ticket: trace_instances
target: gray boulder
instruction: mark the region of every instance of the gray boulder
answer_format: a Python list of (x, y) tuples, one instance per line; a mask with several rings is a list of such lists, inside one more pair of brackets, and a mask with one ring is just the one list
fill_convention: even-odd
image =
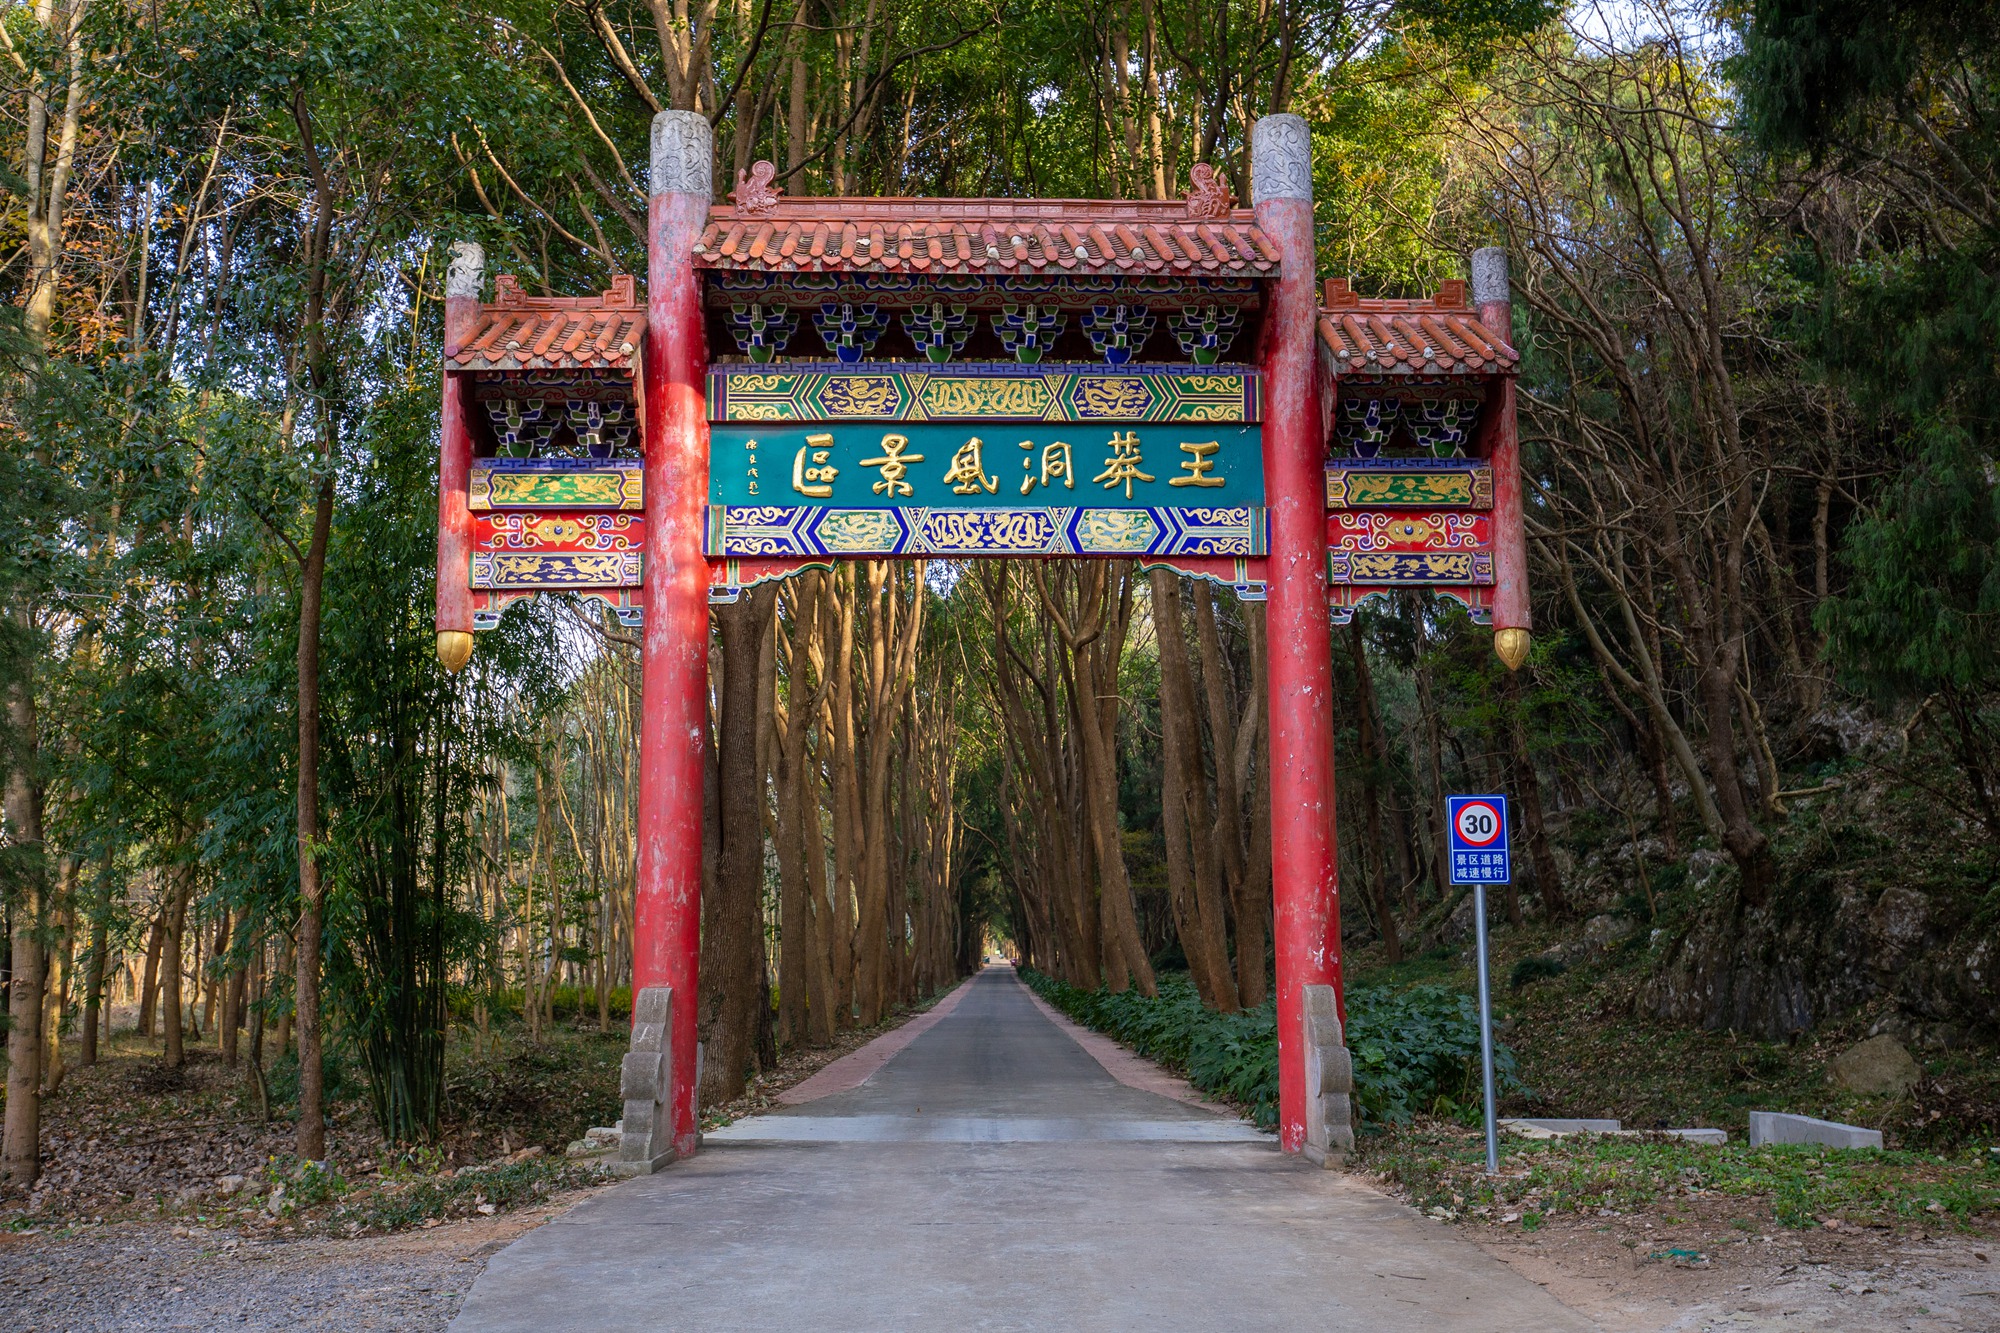
[(1921, 1070), (1906, 1048), (1894, 1036), (1883, 1034), (1863, 1041), (1833, 1059), (1828, 1066), (1829, 1076), (1836, 1085), (1858, 1093), (1873, 1095), (1907, 1093), (1921, 1077)]

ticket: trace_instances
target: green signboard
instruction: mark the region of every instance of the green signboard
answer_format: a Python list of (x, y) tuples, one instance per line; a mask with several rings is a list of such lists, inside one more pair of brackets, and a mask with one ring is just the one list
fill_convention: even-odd
[(883, 425), (766, 423), (711, 427), (710, 503), (739, 506), (958, 508), (1077, 506), (1144, 508), (1264, 504), (1260, 427), (1236, 425), (941, 424), (906, 423)]
[(941, 423), (811, 424), (711, 425), (709, 556), (1048, 555), (1259, 555), (1266, 543), (1260, 427), (1234, 424)]

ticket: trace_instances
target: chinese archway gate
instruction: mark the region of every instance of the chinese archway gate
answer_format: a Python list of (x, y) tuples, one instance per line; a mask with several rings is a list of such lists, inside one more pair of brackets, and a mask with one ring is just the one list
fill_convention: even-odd
[(437, 602), (438, 652), (454, 671), (511, 600), (554, 589), (598, 598), (644, 635), (632, 1052), (625, 1058), (625, 1162), (643, 1172), (694, 1150), (708, 605), (753, 584), (838, 560), (902, 557), (1137, 558), (1266, 599), (1281, 1147), (1326, 1162), (1351, 1146), (1349, 1065), (1342, 1038), (1329, 627), (1369, 597), (1422, 586), (1450, 594), (1496, 631), (1496, 649), (1511, 668), (1526, 655), (1529, 630), (1505, 252), (1477, 252), (1470, 305), (1457, 281), (1426, 302), (1361, 299), (1337, 279), (1315, 290), (1309, 128), (1296, 115), (1267, 116), (1252, 132), (1252, 209), (1238, 209), (1218, 173), (1201, 164), (1183, 201), (782, 198), (767, 162), (740, 174), (731, 205), (711, 206), (711, 129), (701, 114), (665, 111), (652, 124), (648, 278), (643, 301), (629, 275), (595, 298), (531, 298), (505, 274), (482, 305), (483, 256), (461, 243), (447, 283)]

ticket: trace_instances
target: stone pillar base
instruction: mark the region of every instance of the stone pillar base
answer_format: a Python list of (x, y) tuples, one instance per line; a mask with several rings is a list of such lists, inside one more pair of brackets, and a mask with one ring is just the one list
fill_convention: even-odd
[(642, 988), (634, 999), (631, 1044), (621, 1066), (621, 1094), (624, 1110), (617, 1158), (604, 1165), (611, 1174), (622, 1176), (651, 1174), (674, 1160), (671, 1124), (672, 1066), (669, 1034), (671, 1030), (671, 988), (660, 986)]
[(1305, 985), (1303, 1012), (1307, 1103), (1305, 1143), (1301, 1151), (1307, 1159), (1325, 1168), (1342, 1165), (1354, 1148), (1351, 1055), (1345, 1045), (1333, 988), (1328, 985)]

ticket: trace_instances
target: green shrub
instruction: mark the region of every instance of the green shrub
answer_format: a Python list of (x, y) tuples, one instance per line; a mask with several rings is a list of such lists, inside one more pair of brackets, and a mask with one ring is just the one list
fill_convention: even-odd
[(1562, 959), (1543, 955), (1535, 955), (1520, 959), (1512, 969), (1509, 980), (1510, 988), (1516, 991), (1536, 981), (1560, 976), (1567, 971), (1567, 965)]
[[(1203, 1007), (1191, 979), (1184, 973), (1161, 974), (1157, 999), (1134, 992), (1085, 991), (1026, 968), (1022, 978), (1057, 1009), (1187, 1077), (1196, 1088), (1246, 1107), (1257, 1124), (1268, 1128), (1276, 1124), (1278, 1093), (1277, 1032), (1274, 1005), (1222, 1015)], [(1478, 1105), (1479, 1055), (1476, 1009), (1471, 997), (1439, 985), (1424, 984), (1397, 992), (1377, 987), (1356, 987), (1347, 992), (1348, 1044), (1354, 1060), (1357, 1102), (1366, 1120), (1403, 1122), (1419, 1111), (1441, 1109), (1455, 1114)], [(1503, 1091), (1518, 1088), (1512, 1052), (1496, 1043), (1496, 1078)]]
[[(322, 1069), (323, 1098), (329, 1105), (366, 1096), (368, 1089), (365, 1078), (353, 1065), (345, 1049), (333, 1044), (323, 1048)], [(295, 1051), (287, 1050), (274, 1059), (265, 1071), (266, 1087), (273, 1106), (294, 1106), (297, 1100), (300, 1075), (298, 1057)]]
[[(1477, 1003), (1472, 995), (1439, 984), (1422, 984), (1398, 991), (1375, 987), (1353, 987), (1347, 992), (1347, 1043), (1352, 1054), (1357, 1100), (1367, 1120), (1399, 1124), (1424, 1111), (1470, 1121), (1478, 1117), (1481, 1098), (1481, 1070)], [(1494, 1045), (1496, 1097), (1522, 1090), (1512, 1050), (1497, 1040)]]

